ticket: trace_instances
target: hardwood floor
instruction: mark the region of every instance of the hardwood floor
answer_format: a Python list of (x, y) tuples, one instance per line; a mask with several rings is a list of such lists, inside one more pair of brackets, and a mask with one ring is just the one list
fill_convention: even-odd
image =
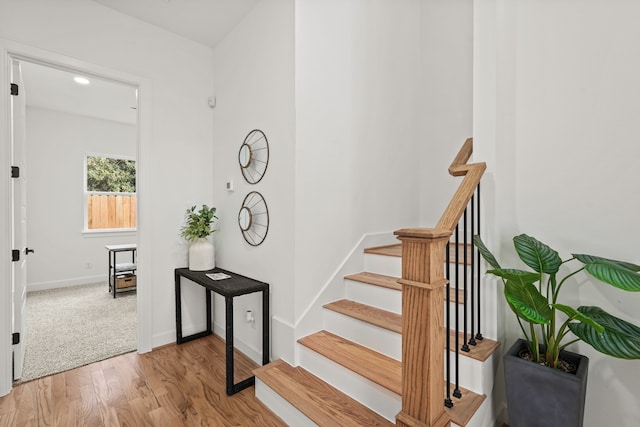
[[(224, 342), (215, 335), (178, 346), (170, 345), (146, 354), (131, 353), (15, 386), (9, 395), (0, 398), (0, 426), (152, 426), (156, 427), (203, 426), (284, 426), (284, 423), (254, 397), (254, 386), (232, 396), (225, 395)], [(256, 365), (241, 354), (235, 353), (236, 379), (244, 379)]]

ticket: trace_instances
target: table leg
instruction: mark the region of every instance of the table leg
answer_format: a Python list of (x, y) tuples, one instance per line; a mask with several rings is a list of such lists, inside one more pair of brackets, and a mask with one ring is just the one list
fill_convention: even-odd
[(225, 337), (226, 369), (226, 392), (228, 396), (234, 393), (234, 360), (233, 327), (233, 297), (225, 297), (225, 327), (226, 333)]
[(115, 300), (116, 296), (116, 289), (117, 285), (116, 278), (116, 259), (117, 251), (114, 251), (113, 254), (113, 262), (114, 260), (113, 267), (113, 284), (112, 288), (113, 292), (113, 297)]
[(182, 331), (181, 300), (181, 277), (177, 272), (174, 274), (175, 278), (175, 293), (176, 315), (176, 343), (180, 344), (212, 334), (212, 299), (211, 294), (205, 287), (206, 313), (207, 323), (205, 331), (200, 332), (187, 336), (183, 336)]
[(262, 335), (263, 345), (262, 364), (265, 365), (270, 362), (270, 338), (270, 327), (269, 304), (269, 289), (267, 288), (262, 292), (263, 296), (262, 301), (263, 305), (262, 309), (263, 315), (262, 323), (263, 331)]

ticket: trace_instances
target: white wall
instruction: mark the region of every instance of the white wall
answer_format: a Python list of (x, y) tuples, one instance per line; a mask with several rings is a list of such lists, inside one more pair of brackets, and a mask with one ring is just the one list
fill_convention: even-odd
[(87, 283), (106, 282), (108, 266), (105, 245), (136, 242), (136, 232), (112, 234), (97, 233), (93, 234), (84, 233), (84, 192), (83, 183), (85, 154), (94, 153), (129, 156), (134, 159), (136, 155), (137, 129), (135, 125), (121, 123), (34, 107), (28, 107), (26, 113), (28, 183), (27, 220), (29, 245), (37, 251), (29, 257), (27, 290), (33, 290)]
[[(621, 0), (553, 1), (498, 1), (479, 1), (476, 6), (476, 26), (481, 43), (475, 47), (476, 97), (474, 129), (484, 152), (496, 159), (491, 172), (495, 182), (494, 201), (490, 209), (494, 211), (494, 246), (504, 253), (511, 245), (508, 240), (516, 233), (526, 232), (551, 245), (566, 259), (571, 252), (582, 252), (639, 262), (636, 239), (640, 232), (637, 216), (640, 206), (637, 194), (637, 160), (640, 155), (638, 142), (640, 107), (637, 101), (639, 96), (640, 52), (639, 3)], [(572, 347), (591, 359), (585, 418), (585, 426), (619, 425), (635, 426), (640, 415), (640, 362), (616, 360), (602, 355), (586, 345), (580, 344)], [(562, 301), (571, 305), (597, 305), (626, 320), (639, 324), (640, 295), (627, 293), (593, 281), (582, 275), (563, 287)], [(518, 335), (516, 327), (507, 331), (509, 344)], [(506, 319), (514, 320), (509, 312)]]
[[(142, 286), (147, 286), (149, 302), (152, 312), (147, 313), (153, 329), (152, 346), (158, 346), (175, 340), (173, 268), (186, 266), (186, 247), (179, 237), (185, 209), (191, 204), (212, 203), (212, 112), (206, 103), (213, 91), (212, 76), (212, 54), (209, 48), (186, 40), (92, 2), (83, 0), (67, 0), (55, 2), (40, 0), (29, 1), (5, 0), (0, 5), (0, 37), (141, 78), (150, 83), (152, 100), (141, 98), (142, 105), (151, 106), (145, 113), (150, 122), (139, 123), (150, 132), (150, 146), (141, 148), (138, 159), (141, 176), (139, 186), (139, 248), (146, 248), (146, 253), (140, 253), (140, 261), (149, 266)], [(197, 315), (191, 322), (200, 321)]]
[(295, 301), (296, 319), (300, 316), (323, 285), (327, 282), (349, 252), (365, 233), (388, 231), (419, 224), (419, 177), (420, 151), (417, 145), (420, 50), (420, 2), (412, 0), (395, 1), (332, 0), (314, 2), (296, 1), (296, 114)]
[[(462, 179), (448, 175), (448, 167), (467, 138), (472, 137), (472, 105), (473, 57), (473, 0), (430, 0), (421, 2), (421, 24), (420, 83), (419, 132), (414, 139), (420, 158), (420, 226), (434, 228)], [(480, 156), (475, 156), (476, 161), (484, 161)]]
[[(293, 345), (292, 334), (286, 329), (293, 321), (293, 296), (295, 292), (293, 278), (294, 252), (294, 122), (294, 16), (292, 0), (266, 0), (259, 3), (229, 35), (215, 47), (213, 58), (213, 74), (217, 104), (213, 113), (214, 123), (214, 150), (212, 158), (214, 205), (218, 208), (219, 230), (215, 235), (218, 266), (269, 283), (271, 294), (271, 312), (276, 317), (272, 323), (272, 358), (282, 357)], [(238, 214), (244, 198), (250, 191), (258, 191), (264, 196), (269, 210), (269, 230), (266, 238), (260, 246), (254, 247), (244, 241), (237, 222)], [(268, 139), (270, 151), (269, 164), (262, 180), (254, 185), (248, 184), (242, 176), (238, 160), (238, 151), (247, 134), (254, 129), (261, 129)], [(260, 350), (261, 308), (259, 296), (251, 295), (235, 299), (236, 321), (235, 331), (239, 342), (245, 342), (255, 353)], [(256, 315), (256, 324), (247, 324), (244, 319), (244, 311), (252, 309)], [(236, 190), (228, 193), (225, 186), (226, 180), (233, 180)], [(216, 310), (215, 324), (223, 325), (222, 310)]]

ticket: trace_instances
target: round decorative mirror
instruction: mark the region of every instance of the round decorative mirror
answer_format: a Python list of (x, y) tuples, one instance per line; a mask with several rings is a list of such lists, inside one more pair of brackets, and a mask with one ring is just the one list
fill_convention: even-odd
[(252, 216), (251, 212), (248, 207), (243, 206), (240, 211), (239, 213), (238, 222), (241, 230), (244, 232), (248, 231), (251, 227), (252, 223)]
[(242, 234), (246, 242), (253, 246), (257, 246), (261, 244), (266, 237), (269, 227), (269, 216), (267, 206), (263, 196), (259, 193), (254, 191), (246, 195), (238, 215), (238, 223)]
[(243, 175), (246, 181), (251, 184), (257, 184), (263, 177), (267, 168), (269, 160), (269, 147), (267, 139), (265, 135), (261, 130), (256, 129), (249, 132), (240, 148), (238, 156), (239, 164)]
[(239, 156), (239, 161), (241, 168), (245, 169), (249, 167), (251, 163), (252, 157), (251, 145), (250, 147), (247, 143), (243, 143), (240, 149)]

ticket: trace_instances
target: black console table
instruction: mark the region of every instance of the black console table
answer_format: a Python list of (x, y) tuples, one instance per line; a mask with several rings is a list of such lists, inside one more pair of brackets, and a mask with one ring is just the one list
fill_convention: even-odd
[[(219, 268), (207, 271), (192, 271), (186, 268), (177, 268), (175, 272), (176, 329), (177, 335), (177, 345), (212, 334), (212, 314), (211, 291), (225, 297), (226, 363), (226, 395), (231, 395), (255, 384), (255, 376), (250, 377), (234, 385), (233, 307), (233, 297), (262, 291), (262, 317), (263, 321), (262, 342), (263, 347), (262, 354), (262, 365), (269, 364), (269, 285)], [(181, 276), (205, 288), (206, 304), (206, 330), (184, 337), (182, 331), (181, 281)], [(223, 273), (232, 277), (220, 280), (213, 280), (205, 275), (214, 273)]]

